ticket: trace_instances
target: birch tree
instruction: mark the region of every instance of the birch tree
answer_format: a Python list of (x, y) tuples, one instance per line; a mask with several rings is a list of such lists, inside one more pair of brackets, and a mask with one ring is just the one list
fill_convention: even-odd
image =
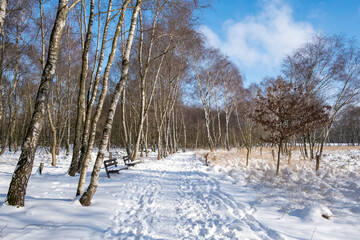
[[(152, 22), (150, 29), (151, 29), (149, 39), (146, 50), (145, 58), (143, 62), (144, 40), (144, 31), (142, 21), (140, 15), (140, 28), (139, 51), (138, 55), (139, 65), (140, 91), (140, 118), (138, 123), (136, 136), (135, 145), (132, 155), (133, 159), (137, 159), (137, 157), (145, 119), (149, 108), (151, 103), (156, 84), (159, 74), (156, 74), (151, 93), (148, 101), (146, 101), (148, 97), (146, 95), (147, 88), (148, 82), (147, 84), (148, 73), (150, 68), (150, 64), (153, 59), (152, 53), (155, 40), (155, 35), (157, 28), (158, 21), (158, 17), (160, 13), (165, 6), (167, 1), (158, 0), (155, 4)], [(158, 73), (160, 72), (162, 61), (164, 58), (163, 54), (158, 69)]]
[[(338, 37), (330, 37), (319, 35), (315, 35), (312, 39), (304, 44), (292, 54), (286, 58), (283, 64), (283, 72), (286, 78), (296, 85), (300, 85), (303, 87), (309, 103), (314, 98), (322, 98), (326, 96), (323, 93), (330, 90), (331, 83), (333, 82), (337, 69), (337, 63), (340, 56), (339, 54), (342, 48), (342, 43)], [(306, 153), (306, 141), (308, 141), (309, 153), (310, 160), (314, 158), (315, 147), (315, 132), (309, 132), (304, 134), (304, 148)]]
[[(91, 42), (93, 22), (94, 22), (94, 17), (95, 1), (91, 0), (90, 5), (90, 10), (88, 24), (82, 56), (81, 69), (80, 77), (79, 82), (79, 92), (77, 102), (77, 115), (75, 127), (75, 136), (73, 148), (73, 153), (71, 165), (69, 171), (69, 176), (74, 176), (79, 169), (79, 153), (81, 145), (81, 136), (82, 132), (81, 130), (83, 126), (85, 117), (85, 108), (86, 102), (85, 98), (86, 88), (86, 79), (88, 74), (89, 56), (89, 51)], [(81, 24), (82, 27), (82, 21)]]
[[(351, 39), (347, 39), (341, 36), (333, 35), (329, 36), (323, 35), (316, 35), (286, 58), (283, 64), (283, 71), (285, 76), (289, 78), (296, 85), (301, 85), (304, 89), (309, 103), (313, 99), (322, 99), (322, 101), (332, 106), (330, 120), (320, 133), (318, 138), (314, 138), (315, 132), (306, 134), (309, 142), (310, 154), (310, 160), (314, 157), (315, 150), (314, 148), (316, 139), (320, 144), (317, 153), (321, 158), (324, 142), (328, 135), (332, 125), (337, 116), (345, 106), (354, 102), (359, 94), (359, 47), (357, 42)], [(306, 146), (304, 148), (306, 152)]]
[(115, 90), (111, 99), (111, 104), (108, 113), (105, 127), (104, 128), (103, 133), (96, 160), (92, 173), (90, 183), (85, 193), (80, 197), (80, 203), (84, 206), (88, 206), (91, 204), (91, 200), (96, 191), (98, 184), (98, 180), (99, 174), (103, 161), (111, 130), (114, 116), (117, 104), (125, 83), (128, 76), (130, 56), (130, 53), (132, 46), (138, 15), (141, 9), (142, 0), (137, 0), (131, 19), (130, 27), (127, 39), (126, 47), (124, 53), (122, 57), (122, 66), (120, 79), (116, 85)]
[(339, 90), (334, 93), (335, 94), (330, 94), (330, 98), (333, 103), (331, 106), (332, 111), (330, 116), (330, 120), (326, 127), (325, 127), (323, 131), (323, 135), (317, 155), (321, 158), (323, 151), (324, 144), (335, 121), (339, 114), (344, 108), (357, 102), (359, 98), (360, 94), (360, 49), (358, 44), (356, 41), (343, 39), (345, 44), (340, 54), (341, 58), (339, 60), (335, 77), (337, 81), (332, 84), (332, 89), (339, 87)]
[(231, 115), (235, 109), (236, 101), (242, 93), (242, 78), (237, 68), (230, 63), (223, 69), (222, 79), (223, 78), (222, 82), (223, 88), (223, 97), (225, 116), (225, 145), (228, 151), (230, 150), (229, 124)]
[(228, 64), (225, 58), (221, 55), (219, 51), (214, 49), (204, 49), (202, 54), (200, 49), (197, 49), (198, 55), (194, 57), (194, 63), (193, 65), (196, 82), (196, 84), (201, 101), (204, 112), (205, 121), (207, 133), (208, 144), (211, 151), (213, 151), (215, 146), (214, 145), (213, 137), (210, 130), (211, 124), (211, 114), (213, 106), (214, 99), (216, 96), (217, 86), (219, 83), (219, 75), (221, 74), (222, 68)]
[(254, 100), (256, 96), (256, 91), (258, 90), (256, 85), (251, 85), (248, 89), (244, 89), (240, 95), (235, 99), (237, 100), (235, 110), (236, 122), (240, 132), (241, 139), (243, 144), (246, 149), (246, 166), (248, 166), (249, 160), (249, 156), (253, 145), (256, 140), (254, 134), (256, 126), (255, 121), (252, 120), (250, 116), (254, 114), (255, 108)]
[[(103, 77), (103, 81), (102, 90), (98, 100), (98, 102), (94, 116), (91, 118), (90, 114), (86, 116), (89, 118), (85, 125), (86, 128), (89, 123), (89, 138), (87, 139), (86, 150), (81, 153), (81, 171), (77, 191), (76, 195), (78, 196), (83, 194), (85, 186), (85, 182), (86, 174), (89, 162), (91, 158), (91, 154), (93, 147), (95, 139), (95, 135), (97, 126), (102, 110), (108, 89), (108, 85), (110, 70), (115, 57), (116, 50), (119, 37), (120, 37), (121, 31), (125, 17), (125, 13), (129, 4), (133, 0), (126, 0), (123, 4), (120, 10), (120, 15), (117, 24), (114, 36), (110, 53), (104, 73)], [(91, 101), (95, 101), (96, 96), (97, 86), (94, 85), (92, 97)], [(95, 81), (100, 77), (100, 69), (96, 76)], [(98, 65), (102, 64), (101, 60)], [(110, 7), (111, 2), (110, 0), (109, 7)], [(105, 29), (109, 27), (108, 24)], [(105, 44), (105, 39), (103, 43)]]
[(48, 56), (42, 76), (35, 103), (35, 107), (33, 112), (31, 121), (25, 138), (23, 143), (20, 157), (12, 178), (6, 200), (9, 205), (16, 206), (24, 206), (27, 185), (31, 172), (34, 161), (35, 154), (41, 130), (43, 126), (46, 107), (46, 103), (49, 92), (49, 85), (55, 75), (59, 52), (59, 48), (63, 31), (65, 27), (68, 13), (70, 9), (74, 7), (79, 0), (75, 1), (69, 7), (69, 0), (59, 0), (57, 13), (49, 44)]
[[(174, 5), (178, 6), (185, 3), (177, 3), (175, 4), (170, 1), (161, 0), (155, 3), (152, 22), (150, 26), (151, 32), (146, 36), (147, 38), (146, 44), (143, 43), (143, 34), (141, 31), (139, 49), (139, 66), (140, 90), (140, 97), (141, 101), (140, 108), (140, 119), (137, 128), (136, 139), (133, 154), (133, 159), (137, 158), (138, 151), (143, 134), (143, 127), (155, 93), (155, 89), (158, 81), (164, 71), (162, 68), (167, 57), (172, 56), (182, 41), (187, 41), (188, 34), (184, 29), (182, 19), (177, 18), (181, 13), (174, 10)], [(180, 75), (185, 69), (177, 69), (175, 74)], [(145, 59), (142, 55), (144, 50)], [(142, 48), (146, 45), (146, 49)]]
[(7, 0), (0, 0), (0, 34), (2, 37), (3, 33), (3, 27), (6, 14), (7, 6)]
[[(4, 50), (3, 31), (4, 22), (6, 14), (7, 6), (7, 0), (0, 0), (0, 33), (1, 43), (0, 47), (1, 55), (1, 70), (4, 56), (3, 54)], [(3, 112), (2, 97), (2, 75), (0, 78), (0, 123), (2, 120), (3, 115), (2, 112)]]

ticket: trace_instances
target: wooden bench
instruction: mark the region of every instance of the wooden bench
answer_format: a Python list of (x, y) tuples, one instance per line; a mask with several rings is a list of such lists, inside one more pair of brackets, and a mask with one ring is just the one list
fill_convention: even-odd
[(119, 171), (124, 170), (129, 168), (125, 166), (126, 167), (119, 167), (119, 168), (117, 167), (118, 163), (116, 158), (112, 159), (106, 160), (102, 163), (104, 163), (105, 170), (108, 178), (110, 178), (110, 173), (119, 173)]
[(141, 161), (138, 160), (134, 161), (133, 160), (131, 156), (123, 156), (123, 160), (125, 165), (128, 166), (135, 166), (137, 164), (141, 162)]

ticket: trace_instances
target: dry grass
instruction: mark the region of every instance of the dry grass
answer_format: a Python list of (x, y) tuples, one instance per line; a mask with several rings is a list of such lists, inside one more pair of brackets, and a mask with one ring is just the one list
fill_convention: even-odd
[(344, 150), (359, 150), (360, 148), (360, 146), (325, 146), (324, 149), (325, 151), (329, 151)]
[[(235, 149), (228, 151), (225, 149), (219, 149), (213, 152), (209, 152), (208, 150), (203, 150), (197, 151), (198, 154), (206, 158), (207, 162), (223, 166), (245, 166), (246, 162), (246, 157), (247, 151), (243, 148), (239, 149)], [(265, 164), (276, 164), (277, 154), (277, 149), (268, 147), (260, 149), (261, 148), (257, 147), (251, 150), (249, 157), (249, 163), (250, 167), (254, 162), (261, 162)], [(296, 165), (298, 169), (303, 169), (307, 165), (313, 165), (313, 162), (303, 158), (300, 152), (300, 148), (293, 148), (291, 156), (290, 164), (288, 164), (289, 156), (283, 154), (281, 157), (281, 161), (282, 165), (286, 165), (289, 167)], [(360, 149), (360, 146), (325, 146), (324, 149), (324, 153), (331, 151), (335, 151), (356, 150)], [(272, 151), (274, 151), (275, 157), (274, 161)]]
[[(230, 151), (228, 151), (224, 149), (219, 149), (213, 152), (211, 152), (204, 150), (198, 151), (198, 153), (206, 158), (208, 162), (211, 162), (215, 164), (221, 164), (225, 161), (227, 161), (233, 159), (246, 159), (247, 152), (246, 149), (242, 148), (240, 149), (234, 149)], [(249, 161), (251, 161), (251, 159), (260, 159), (266, 161), (273, 161), (272, 152), (272, 150), (274, 150), (276, 155), (276, 149), (274, 148), (263, 148), (260, 152), (260, 148), (252, 148), (249, 157)]]

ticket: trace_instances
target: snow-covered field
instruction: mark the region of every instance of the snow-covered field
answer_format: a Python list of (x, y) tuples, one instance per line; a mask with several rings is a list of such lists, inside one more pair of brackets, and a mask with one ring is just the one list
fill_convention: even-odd
[[(28, 185), (25, 207), (19, 208), (9, 206), (4, 203), (12, 173), (20, 155), (6, 152), (0, 159), (0, 239), (360, 239), (360, 150), (327, 152), (320, 170), (316, 175), (312, 169), (314, 165), (303, 161), (287, 166), (283, 165), (280, 177), (275, 177), (274, 163), (261, 160), (251, 160), (249, 167), (244, 167), (242, 159), (235, 157), (221, 161), (222, 152), (218, 152), (217, 164), (210, 167), (205, 166), (201, 154), (192, 152), (176, 154), (164, 160), (158, 161), (151, 157), (135, 167), (107, 177), (103, 168), (100, 175), (99, 186), (90, 207), (82, 207), (75, 198), (78, 177), (70, 177), (66, 174), (70, 161), (70, 156), (59, 155), (57, 167), (50, 167), (50, 155), (37, 153), (34, 169)], [(36, 169), (42, 160), (46, 164), (42, 175), (37, 174)], [(113, 155), (118, 156), (125, 154), (119, 150)]]
[(287, 157), (282, 157), (279, 177), (275, 177), (276, 162), (272, 161), (270, 152), (261, 157), (249, 160), (249, 167), (245, 167), (245, 158), (240, 156), (245, 154), (234, 151), (230, 153), (223, 151), (213, 153), (209, 158), (214, 160), (215, 164), (212, 162), (213, 171), (217, 171), (230, 176), (239, 184), (252, 188), (256, 194), (256, 201), (252, 203), (255, 217), (267, 226), (275, 230), (286, 239), (360, 239), (360, 147), (349, 150), (326, 151), (321, 162), (319, 171), (315, 173), (315, 161), (303, 160), (297, 153), (292, 157), (291, 164), (287, 164)]

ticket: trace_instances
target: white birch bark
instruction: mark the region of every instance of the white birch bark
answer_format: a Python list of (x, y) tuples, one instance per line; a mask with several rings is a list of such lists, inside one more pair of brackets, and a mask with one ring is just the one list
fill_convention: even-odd
[(130, 53), (132, 46), (138, 15), (142, 4), (142, 0), (137, 0), (137, 2), (132, 15), (130, 27), (127, 40), (126, 48), (123, 56), (122, 57), (122, 62), (121, 77), (115, 88), (115, 90), (111, 100), (110, 108), (108, 112), (107, 118), (98, 152), (96, 161), (92, 172), (91, 179), (89, 186), (87, 190), (80, 199), (80, 203), (84, 206), (88, 206), (91, 204), (91, 200), (96, 191), (98, 184), (98, 180), (99, 174), (103, 161), (106, 150), (106, 148), (111, 130), (114, 116), (117, 104), (125, 83), (128, 76), (129, 67)]
[(105, 100), (108, 88), (108, 83), (110, 71), (113, 62), (115, 57), (117, 45), (118, 40), (121, 32), (121, 28), (123, 24), (125, 16), (125, 12), (131, 0), (127, 0), (122, 7), (121, 12), (116, 29), (112, 44), (111, 52), (110, 53), (103, 77), (103, 82), (102, 91), (99, 98), (98, 103), (95, 114), (92, 119), (91, 126), (89, 134), (89, 138), (86, 151), (81, 154), (85, 157), (82, 161), (81, 171), (76, 196), (83, 194), (85, 186), (85, 182), (86, 174), (89, 162), (91, 158), (91, 154), (94, 144), (97, 125), (99, 119), (101, 114), (103, 105)]
[(4, 35), (3, 34), (3, 27), (6, 14), (7, 6), (7, 0), (0, 0), (0, 36)]
[[(79, 161), (79, 171), (83, 164), (86, 160), (85, 159), (90, 156), (87, 154), (90, 143), (94, 140), (90, 139), (91, 123), (96, 128), (98, 117), (92, 118), (92, 112), (93, 106), (95, 102), (100, 81), (100, 75), (102, 70), (102, 66), (104, 61), (104, 56), (106, 47), (108, 31), (110, 26), (111, 16), (112, 0), (109, 1), (109, 2), (104, 30), (102, 37), (102, 44), (100, 52), (99, 60), (96, 72), (95, 77), (92, 82), (90, 89), (91, 93), (91, 97), (88, 102), (85, 117), (85, 122), (82, 136), (82, 140), (81, 153)], [(127, 4), (131, 1), (126, 1), (123, 6), (123, 9), (126, 9)], [(111, 65), (113, 63), (111, 62), (106, 63)], [(99, 30), (100, 32), (100, 26), (98, 24)], [(100, 25), (100, 17), (99, 19), (99, 23)], [(101, 113), (102, 105), (100, 109)], [(103, 88), (103, 92), (105, 91)], [(92, 146), (91, 147), (92, 150)]]
[(88, 72), (88, 66), (89, 62), (88, 55), (91, 42), (92, 31), (94, 15), (95, 0), (91, 0), (90, 7), (90, 12), (88, 26), (88, 32), (87, 30), (82, 56), (82, 64), (80, 76), (79, 87), (79, 91), (77, 105), (77, 116), (75, 128), (75, 135), (72, 160), (70, 168), (68, 172), (70, 176), (75, 176), (75, 175), (79, 168), (79, 153), (81, 145), (81, 139), (82, 129), (84, 124), (83, 119), (85, 118), (86, 104), (85, 96), (86, 90), (86, 80)]
[(79, 1), (74, 2), (70, 7), (68, 6), (69, 0), (59, 0), (57, 14), (52, 32), (50, 38), (48, 56), (43, 73), (42, 74), (40, 83), (35, 103), (35, 107), (33, 112), (31, 121), (25, 138), (23, 143), (20, 157), (12, 178), (6, 200), (9, 205), (16, 206), (24, 206), (25, 202), (26, 189), (33, 165), (35, 153), (37, 147), (40, 134), (43, 126), (47, 100), (49, 92), (49, 85), (55, 75), (58, 59), (62, 34), (66, 24), (68, 11)]

